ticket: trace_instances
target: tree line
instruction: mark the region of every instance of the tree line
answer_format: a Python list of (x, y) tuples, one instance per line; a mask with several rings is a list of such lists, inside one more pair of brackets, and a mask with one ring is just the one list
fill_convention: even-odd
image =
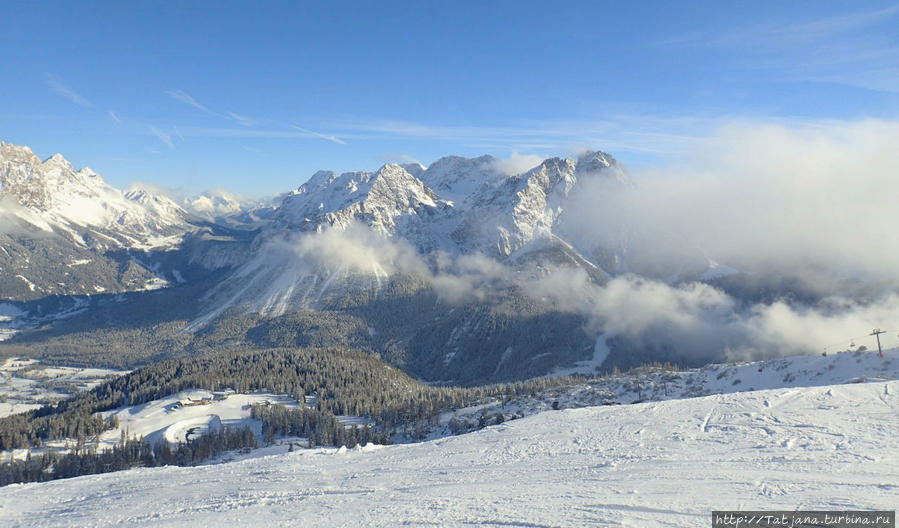
[(116, 471), (138, 467), (155, 467), (169, 465), (190, 466), (233, 449), (258, 447), (258, 442), (254, 433), (247, 427), (235, 429), (225, 427), (187, 442), (172, 446), (163, 439), (153, 444), (143, 439), (127, 439), (123, 437), (122, 442), (111, 449), (101, 451), (80, 441), (71, 452), (61, 455), (50, 449), (44, 450), (40, 456), (32, 456), (30, 451), (24, 460), (13, 460), (0, 464), (0, 486), (16, 483), (37, 482)]
[[(168, 360), (133, 371), (59, 403), (0, 419), (0, 450), (39, 448), (51, 440), (71, 439), (76, 445), (70, 453), (61, 455), (47, 448), (41, 455), (0, 463), (0, 485), (18, 482), (42, 481), (130, 468), (166, 465), (191, 465), (231, 449), (257, 446), (257, 439), (249, 429), (224, 429), (176, 446), (123, 437), (121, 443), (109, 451), (97, 452), (95, 441), (100, 433), (120, 426), (114, 415), (103, 417), (103, 411), (150, 402), (189, 389), (221, 390), (230, 388), (242, 394), (260, 390), (292, 396), (302, 403), (306, 395), (315, 395), (315, 406), (290, 409), (277, 405), (251, 407), (251, 417), (261, 421), (264, 441), (271, 442), (277, 434), (308, 437), (310, 445), (352, 446), (369, 443), (389, 444), (392, 433), (402, 433), (401, 439), (421, 439), (438, 421), (440, 412), (472, 405), (493, 397), (510, 398), (526, 394), (534, 395), (549, 387), (572, 383), (572, 378), (538, 379), (515, 383), (468, 388), (427, 386), (372, 356), (349, 349), (296, 349), (227, 352), (197, 358)], [(371, 419), (371, 425), (345, 427), (335, 415), (352, 415)]]
[(0, 419), (0, 450), (37, 447), (49, 440), (90, 438), (117, 425), (95, 413), (156, 400), (189, 389), (223, 390), (227, 388), (243, 393), (263, 390), (295, 397), (301, 402), (306, 395), (317, 395), (316, 411), (333, 415), (352, 415), (370, 418), (383, 431), (392, 431), (398, 427), (412, 428), (423, 423), (433, 423), (441, 411), (468, 406), (490, 397), (534, 394), (548, 387), (571, 383), (571, 378), (537, 379), (514, 383), (468, 388), (427, 386), (372, 356), (351, 349), (322, 349), (295, 348), (228, 352), (194, 358), (169, 360), (138, 369), (57, 404)]
[(390, 444), (389, 432), (375, 429), (368, 425), (361, 427), (355, 425), (348, 427), (339, 421), (337, 417), (330, 413), (304, 407), (294, 409), (279, 405), (254, 405), (251, 410), (251, 417), (262, 422), (263, 437), (267, 443), (272, 443), (276, 435), (306, 437), (310, 447), (327, 445), (353, 447), (370, 443), (381, 444)]

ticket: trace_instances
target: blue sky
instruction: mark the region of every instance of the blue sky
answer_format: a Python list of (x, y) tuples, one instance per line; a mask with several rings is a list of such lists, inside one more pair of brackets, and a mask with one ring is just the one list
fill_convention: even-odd
[(4, 29), (0, 35), (0, 140), (31, 146), (42, 158), (60, 151), (77, 166), (89, 165), (117, 187), (139, 180), (191, 192), (217, 187), (248, 194), (272, 194), (297, 187), (317, 169), (373, 169), (387, 161), (415, 159), (426, 164), (445, 154), (508, 156), (512, 154), (567, 155), (585, 146), (607, 150), (635, 168), (663, 163), (727, 121), (747, 119), (785, 123), (896, 118), (899, 113), (899, 5), (886, 2), (283, 2), (6, 2), (3, 6)]

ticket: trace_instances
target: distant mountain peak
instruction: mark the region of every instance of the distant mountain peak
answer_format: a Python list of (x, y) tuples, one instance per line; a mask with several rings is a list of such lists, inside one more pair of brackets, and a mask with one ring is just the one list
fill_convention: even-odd
[(59, 164), (68, 166), (72, 166), (61, 153), (55, 153), (42, 162), (45, 164), (51, 163), (49, 164)]
[[(85, 295), (157, 288), (168, 283), (159, 261), (143, 261), (137, 255), (163, 250), (172, 255), (188, 237), (204, 228), (193, 223), (187, 212), (168, 198), (143, 189), (136, 189), (125, 192), (110, 185), (90, 168), (75, 169), (61, 154), (55, 154), (42, 161), (27, 147), (1, 143), (0, 148), (0, 291), (5, 298), (33, 299), (48, 295)], [(167, 276), (174, 281), (182, 275), (178, 274)]]
[(33, 158), (40, 161), (28, 146), (21, 146), (0, 141), (0, 156), (7, 160), (11, 160), (28, 159)]
[(417, 178), (420, 178), (421, 176), (427, 168), (422, 164), (418, 162), (412, 162), (410, 163), (399, 164), (402, 168)]
[(107, 230), (104, 240), (124, 246), (150, 244), (149, 239), (142, 241), (148, 233), (156, 240), (192, 229), (185, 221), (186, 213), (169, 199), (141, 190), (126, 193), (107, 184), (97, 173), (86, 167), (77, 171), (62, 154), (55, 154), (42, 161), (27, 147), (3, 143), (0, 149), (0, 197), (11, 194), (21, 206), (32, 212), (24, 220), (30, 223), (38, 222), (40, 229), (69, 233), (78, 241), (83, 237), (76, 232), (83, 228)]
[[(471, 158), (453, 155), (440, 158), (417, 175), (405, 168), (409, 165), (387, 163), (374, 172), (348, 172), (338, 175), (331, 171), (318, 171), (304, 184), (287, 196), (275, 215), (275, 222), (267, 229), (270, 236), (281, 230), (317, 231), (329, 227), (345, 228), (353, 222), (360, 222), (385, 235), (402, 237), (423, 252), (439, 249), (453, 253), (479, 252), (499, 258), (504, 258), (538, 238), (552, 236), (554, 227), (567, 205), (567, 199), (581, 177), (588, 178), (607, 173), (622, 183), (626, 172), (612, 156), (600, 151), (588, 151), (576, 160), (558, 157), (548, 158), (523, 173), (512, 174), (508, 165), (490, 155)], [(422, 165), (414, 164), (413, 169), (421, 169)]]
[(459, 156), (454, 155), (441, 158), (430, 165), (420, 176), (422, 182), (442, 197), (453, 202), (460, 202), (483, 185), (494, 185), (508, 177), (500, 170), (497, 158), (487, 155), (474, 158), (466, 158)]
[(585, 170), (607, 168), (619, 162), (611, 155), (602, 151), (587, 150), (578, 154), (577, 165), (581, 170)]
[(407, 215), (414, 215), (422, 207), (435, 207), (439, 196), (400, 164), (387, 163), (374, 172), (347, 172), (340, 175), (329, 171), (318, 171), (303, 185), (285, 198), (275, 215), (274, 228), (296, 228), (302, 230), (316, 230), (324, 226), (346, 228), (353, 222), (361, 222), (384, 234), (392, 234), (395, 230), (395, 219)]
[(584, 176), (601, 175), (612, 177), (621, 184), (632, 185), (631, 177), (625, 167), (621, 164), (611, 155), (602, 151), (596, 151), (588, 150), (578, 155), (577, 166), (577, 173)]
[(285, 196), (300, 192), (300, 189), (278, 196), (257, 198), (238, 195), (219, 189), (212, 189), (191, 197), (186, 197), (181, 200), (181, 206), (186, 210), (201, 219), (234, 228), (247, 229), (254, 229), (264, 224), (272, 215)]

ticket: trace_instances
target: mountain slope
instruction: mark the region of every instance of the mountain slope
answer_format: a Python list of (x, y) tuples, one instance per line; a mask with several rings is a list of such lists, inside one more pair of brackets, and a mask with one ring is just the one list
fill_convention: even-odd
[[(577, 163), (569, 159), (552, 158), (519, 176), (501, 173), (496, 159), (488, 156), (470, 159), (455, 156), (439, 159), (417, 177), (398, 165), (387, 164), (375, 172), (336, 173), (319, 170), (309, 181), (288, 195), (254, 243), (257, 255), (224, 284), (221, 292), (209, 303), (221, 311), (222, 306), (244, 305), (263, 312), (276, 305), (275, 316), (293, 308), (312, 308), (334, 288), (341, 297), (344, 292), (366, 289), (366, 296), (376, 295), (378, 286), (395, 270), (420, 275), (433, 272), (445, 261), (467, 255), (480, 255), (521, 268), (525, 262), (535, 268), (561, 262), (586, 270), (591, 277), (604, 277), (602, 270), (553, 233), (554, 224), (564, 210), (568, 195), (576, 188), (579, 178), (609, 177), (621, 185), (627, 185), (626, 173), (610, 155), (597, 152), (584, 155)], [(332, 234), (327, 248), (302, 237), (327, 231), (349, 232), (345, 241)], [(315, 259), (307, 258), (306, 246), (315, 246)], [(267, 286), (262, 289), (246, 285), (254, 281)], [(369, 264), (352, 265), (363, 255)], [(360, 256), (358, 248), (369, 250)]]
[[(3, 145), (0, 212), (7, 220), (0, 229), (0, 287), (6, 300), (46, 302), (17, 305), (16, 323), (0, 322), (3, 335), (53, 321), (55, 310), (70, 318), (66, 323), (54, 323), (60, 332), (20, 332), (9, 344), (33, 347), (53, 344), (55, 357), (64, 350), (80, 350), (94, 359), (105, 350), (90, 334), (114, 332), (117, 341), (142, 343), (128, 350), (127, 359), (110, 358), (106, 364), (130, 365), (135, 359), (179, 354), (196, 349), (184, 341), (216, 346), (288, 346), (313, 342), (321, 346), (353, 346), (376, 354), (426, 380), (467, 384), (518, 379), (593, 360), (602, 322), (589, 305), (598, 288), (631, 271), (662, 281), (677, 282), (719, 276), (714, 262), (674, 237), (670, 242), (684, 258), (661, 261), (639, 251), (638, 237), (625, 226), (599, 225), (580, 209), (599, 210), (621, 190), (636, 190), (625, 168), (606, 152), (588, 151), (576, 158), (549, 158), (523, 171), (491, 156), (442, 158), (427, 166), (387, 164), (372, 172), (319, 172), (283, 198), (277, 208), (256, 209), (224, 193), (210, 193), (189, 203), (207, 219), (196, 218), (168, 199), (138, 190), (123, 193), (109, 186), (88, 168), (77, 171), (59, 155), (42, 162), (28, 148)], [(668, 343), (646, 343), (618, 335), (600, 371), (658, 360), (697, 365), (699, 360), (673, 349)], [(195, 284), (153, 297), (115, 297), (110, 294), (185, 284)], [(111, 297), (91, 303), (77, 296), (100, 294)], [(78, 315), (77, 311), (96, 311), (100, 316)]]
[(139, 249), (164, 248), (177, 243), (179, 236), (190, 229), (186, 212), (169, 199), (143, 191), (123, 192), (110, 186), (97, 174), (88, 168), (77, 170), (58, 153), (42, 162), (29, 148), (0, 143), (0, 191), (5, 213), (18, 216), (24, 221), (44, 231), (69, 234), (76, 243), (99, 250), (120, 247)]
[[(468, 383), (506, 380), (546, 373), (558, 365), (569, 365), (590, 355), (596, 341), (582, 316), (560, 312), (555, 304), (532, 296), (526, 284), (556, 270), (581, 270), (588, 279), (602, 284), (610, 275), (554, 232), (571, 196), (582, 183), (599, 179), (618, 186), (630, 185), (626, 171), (609, 154), (588, 151), (576, 160), (551, 158), (520, 174), (507, 174), (498, 159), (488, 156), (470, 159), (452, 156), (435, 161), (426, 169), (388, 164), (373, 172), (316, 172), (309, 181), (288, 195), (254, 241), (251, 258), (200, 300), (206, 311), (187, 327), (193, 332), (230, 313), (250, 312), (275, 319), (310, 310), (326, 314), (346, 314), (363, 321), (371, 335), (361, 337), (368, 347), (425, 379)], [(517, 369), (497, 369), (500, 363), (511, 360)], [(403, 309), (403, 321), (386, 315)], [(297, 333), (297, 343), (306, 339)]]
[(144, 469), (6, 488), (0, 500), (0, 514), (11, 525), (71, 526), (240, 524), (258, 526), (439, 524), (443, 526), (494, 525), (558, 526), (562, 525), (693, 526), (707, 522), (713, 509), (774, 510), (812, 509), (833, 510), (893, 510), (899, 463), (893, 444), (899, 428), (894, 416), (899, 409), (899, 382), (876, 383), (740, 393), (683, 400), (543, 413), (466, 435), (417, 444), (350, 450), (321, 449), (286, 453), (286, 446), (271, 449), (271, 455), (221, 465)]
[(140, 190), (124, 192), (109, 185), (97, 174), (88, 168), (77, 170), (58, 153), (42, 161), (28, 148), (0, 142), (0, 290), (4, 299), (17, 300), (36, 299), (52, 295), (81, 295), (150, 289), (181, 281), (187, 274), (190, 260), (203, 260), (193, 244), (188, 244), (194, 249), (183, 259), (174, 254), (189, 240), (195, 241), (214, 230), (167, 198)]

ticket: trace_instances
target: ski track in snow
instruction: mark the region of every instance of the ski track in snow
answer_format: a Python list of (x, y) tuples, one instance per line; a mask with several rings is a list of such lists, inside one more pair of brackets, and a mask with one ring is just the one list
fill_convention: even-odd
[(305, 450), (200, 467), (139, 469), (44, 483), (8, 486), (0, 491), (0, 526), (23, 526), (507, 526), (552, 527), (560, 526), (691, 527), (707, 525), (711, 509), (894, 509), (899, 491), (899, 381), (750, 392), (639, 404), (546, 412), (465, 435), (422, 443), (375, 448)]

